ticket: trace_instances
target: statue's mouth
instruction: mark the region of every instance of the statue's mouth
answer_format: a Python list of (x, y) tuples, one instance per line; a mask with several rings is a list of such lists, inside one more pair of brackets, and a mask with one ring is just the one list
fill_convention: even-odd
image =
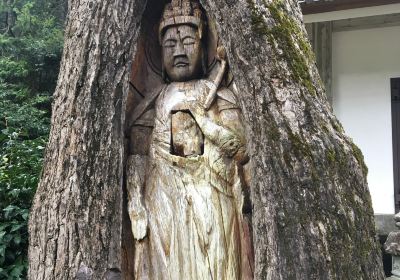
[(189, 64), (188, 58), (185, 56), (179, 56), (174, 59), (174, 67), (181, 68), (187, 67)]
[(178, 68), (188, 67), (186, 66), (190, 65), (186, 62), (176, 62), (174, 66)]

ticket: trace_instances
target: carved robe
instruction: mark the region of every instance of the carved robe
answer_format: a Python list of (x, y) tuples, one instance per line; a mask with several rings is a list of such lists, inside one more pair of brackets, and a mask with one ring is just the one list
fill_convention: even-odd
[[(143, 232), (147, 222), (147, 236), (137, 244), (136, 261), (136, 279), (232, 279), (248, 279), (248, 273), (243, 272), (243, 267), (246, 263), (244, 251), (251, 247), (245, 241), (246, 234), (241, 213), (243, 183), (240, 175), (239, 164), (244, 155), (245, 139), (239, 112), (233, 92), (228, 89), (219, 90), (217, 99), (208, 112), (201, 107), (211, 86), (207, 80), (197, 80), (189, 82), (171, 83), (159, 94), (154, 107), (154, 124), (150, 141), (149, 155), (145, 169), (146, 177), (137, 174), (141, 168), (131, 167), (132, 171), (130, 176), (138, 180), (128, 180), (128, 188), (138, 188), (132, 184), (143, 184), (144, 188), (142, 201), (147, 215), (147, 221), (133, 222), (133, 232)], [(131, 165), (144, 165), (144, 161), (139, 160)], [(137, 208), (141, 205), (131, 205), (131, 209)]]

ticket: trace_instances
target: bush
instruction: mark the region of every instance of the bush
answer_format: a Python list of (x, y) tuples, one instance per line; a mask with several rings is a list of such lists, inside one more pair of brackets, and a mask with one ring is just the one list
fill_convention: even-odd
[(42, 164), (43, 153), (47, 138), (49, 123), (49, 111), (37, 109), (44, 103), (50, 103), (50, 97), (38, 95), (33, 97), (27, 96), (27, 91), (23, 90), (17, 91), (7, 91), (3, 89), (0, 93), (0, 188), (0, 218), (1, 222), (0, 229), (0, 278), (7, 279), (20, 279), (26, 275), (27, 265), (27, 253), (28, 241), (27, 222), (30, 205), (37, 186)]
[[(42, 166), (44, 148), (46, 144), (50, 125), (51, 103), (51, 95), (54, 90), (58, 73), (63, 41), (62, 27), (65, 13), (62, 9), (65, 5), (66, 0), (13, 0), (0, 3), (0, 279), (25, 279), (27, 271), (27, 259), (28, 237), (27, 222), (32, 199), (37, 187)], [(11, 15), (15, 18), (14, 22), (3, 19)], [(3, 26), (7, 22), (12, 22), (12, 26)]]

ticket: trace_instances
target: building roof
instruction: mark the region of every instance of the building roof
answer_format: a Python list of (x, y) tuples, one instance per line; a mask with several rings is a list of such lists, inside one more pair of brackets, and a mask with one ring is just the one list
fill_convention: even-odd
[(331, 2), (335, 0), (299, 0), (299, 3), (304, 3), (308, 4), (316, 2)]
[(369, 7), (383, 5), (400, 3), (400, 0), (298, 0), (302, 8), (303, 14), (310, 14), (327, 12), (343, 10), (358, 8)]

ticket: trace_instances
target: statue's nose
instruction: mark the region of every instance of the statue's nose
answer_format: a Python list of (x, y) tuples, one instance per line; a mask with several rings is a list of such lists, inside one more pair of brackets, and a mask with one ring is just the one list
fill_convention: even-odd
[(174, 54), (174, 57), (186, 55), (184, 47), (182, 42), (178, 41), (176, 45), (175, 50), (173, 56)]

